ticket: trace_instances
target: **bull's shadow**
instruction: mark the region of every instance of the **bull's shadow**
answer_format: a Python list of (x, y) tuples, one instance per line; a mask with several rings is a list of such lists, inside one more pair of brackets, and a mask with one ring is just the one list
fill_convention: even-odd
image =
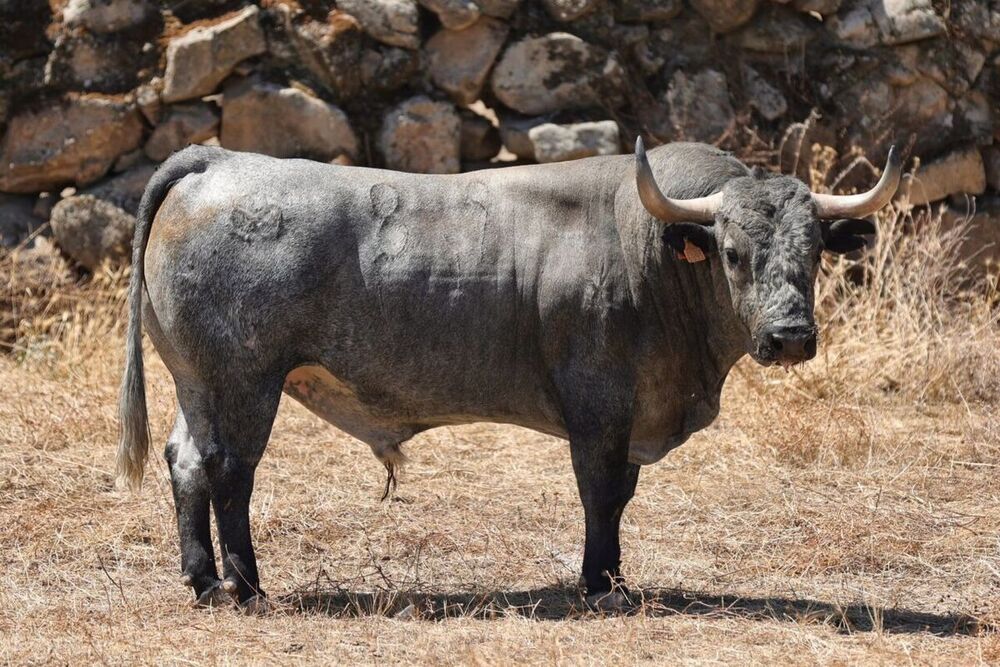
[[(678, 590), (646, 590), (630, 594), (634, 602), (641, 601), (636, 610), (627, 613), (658, 617), (680, 615), (823, 624), (844, 632), (926, 633), (940, 636), (971, 635), (990, 629), (974, 617), (962, 614), (938, 614), (899, 608), (882, 608), (859, 604), (844, 606), (811, 599), (776, 597), (745, 597)], [(380, 615), (432, 620), (457, 617), (491, 619), (514, 615), (544, 621), (598, 618), (585, 610), (575, 589), (568, 586), (556, 586), (523, 591), (508, 591), (439, 593), (407, 592), (364, 593), (338, 589), (331, 591), (313, 590), (290, 593), (278, 599), (283, 608), (293, 613), (317, 613), (348, 617)]]

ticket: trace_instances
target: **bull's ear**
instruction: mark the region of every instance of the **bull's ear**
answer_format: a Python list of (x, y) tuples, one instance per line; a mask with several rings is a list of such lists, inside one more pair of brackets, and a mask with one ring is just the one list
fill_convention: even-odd
[(716, 251), (716, 244), (714, 227), (693, 223), (672, 223), (664, 227), (663, 238), (664, 243), (674, 250), (678, 258), (690, 262), (702, 261), (708, 255)]
[(840, 219), (835, 221), (823, 221), (821, 225), (824, 249), (832, 253), (845, 254), (863, 248), (867, 244), (864, 236), (876, 234), (876, 227), (872, 222), (862, 219)]

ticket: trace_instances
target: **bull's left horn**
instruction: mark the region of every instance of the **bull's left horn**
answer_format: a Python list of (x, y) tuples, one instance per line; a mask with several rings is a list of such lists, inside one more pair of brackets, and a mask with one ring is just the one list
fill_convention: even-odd
[(672, 199), (664, 195), (655, 180), (645, 152), (641, 136), (636, 139), (635, 151), (636, 159), (636, 174), (639, 197), (647, 211), (664, 223), (669, 224), (676, 222), (712, 222), (716, 211), (721, 204), (722, 198), (721, 192), (709, 196), (692, 199)]
[(885, 168), (878, 183), (868, 192), (851, 195), (812, 194), (819, 218), (835, 218), (862, 217), (872, 214), (890, 202), (898, 187), (902, 172), (902, 160), (894, 145), (890, 149)]

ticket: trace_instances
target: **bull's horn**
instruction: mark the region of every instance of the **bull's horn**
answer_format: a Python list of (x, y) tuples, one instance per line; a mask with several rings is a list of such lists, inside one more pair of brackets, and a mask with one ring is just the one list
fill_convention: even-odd
[(837, 195), (813, 193), (812, 197), (820, 218), (864, 217), (877, 211), (890, 202), (899, 184), (902, 171), (902, 160), (894, 145), (890, 149), (885, 168), (878, 183), (868, 192), (851, 195)]
[(638, 190), (640, 199), (647, 211), (666, 224), (677, 222), (713, 222), (715, 212), (722, 202), (722, 192), (696, 199), (672, 199), (665, 196), (657, 185), (646, 155), (641, 135), (636, 141), (636, 173)]

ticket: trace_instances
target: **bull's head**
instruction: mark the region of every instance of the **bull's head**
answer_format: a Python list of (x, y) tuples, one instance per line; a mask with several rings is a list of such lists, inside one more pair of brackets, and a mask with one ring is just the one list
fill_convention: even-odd
[(708, 256), (711, 262), (719, 262), (727, 281), (734, 311), (746, 330), (750, 343), (749, 353), (758, 363), (791, 365), (815, 357), (817, 329), (814, 318), (814, 285), (821, 252), (845, 253), (865, 246), (862, 235), (876, 232), (870, 221), (857, 219), (877, 211), (891, 200), (901, 177), (901, 161), (894, 148), (890, 150), (887, 165), (878, 183), (868, 192), (846, 196), (813, 193), (798, 178), (768, 174), (761, 171), (729, 180), (716, 194), (695, 199), (677, 200), (665, 196), (656, 184), (640, 137), (636, 143), (638, 192), (645, 208), (667, 226), (664, 237), (689, 261)]

